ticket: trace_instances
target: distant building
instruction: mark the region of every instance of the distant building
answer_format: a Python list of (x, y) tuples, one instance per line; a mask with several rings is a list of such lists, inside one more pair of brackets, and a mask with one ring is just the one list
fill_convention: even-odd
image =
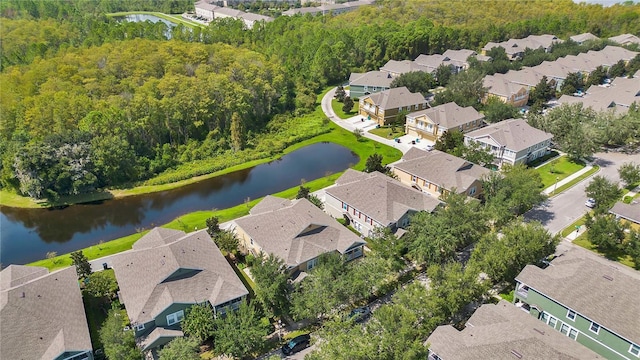
[(565, 104), (582, 103), (584, 108), (590, 108), (596, 111), (611, 111), (619, 115), (626, 114), (633, 103), (640, 105), (640, 80), (636, 78), (632, 78), (618, 77), (606, 86), (593, 85), (587, 89), (584, 95), (578, 96), (562, 95), (558, 101), (561, 104)]
[(584, 33), (576, 35), (570, 37), (571, 40), (579, 44), (582, 44), (586, 42), (591, 41), (599, 40), (600, 39), (596, 36), (592, 34), (587, 32), (588, 33)]
[(544, 34), (546, 35), (531, 35), (525, 38), (519, 39), (510, 39), (506, 41), (497, 43), (491, 42), (487, 43), (482, 49), (482, 55), (487, 55), (488, 52), (495, 47), (500, 47), (504, 48), (506, 53), (510, 60), (514, 61), (522, 57), (526, 49), (536, 50), (539, 49), (543, 49), (547, 52), (549, 52), (554, 44), (563, 42), (562, 40), (553, 35)]
[(282, 15), (287, 16), (291, 16), (309, 14), (315, 15), (316, 14), (328, 15), (329, 14), (336, 15), (355, 10), (362, 6), (370, 5), (374, 4), (374, 0), (358, 0), (356, 1), (350, 1), (342, 3), (335, 3), (335, 1), (323, 1), (321, 6), (315, 7), (309, 7), (293, 8), (283, 12)]
[(349, 88), (350, 86), (349, 94), (352, 99), (358, 99), (364, 96), (390, 89), (391, 83), (395, 78), (388, 72), (376, 71), (370, 71), (365, 73), (351, 73), (349, 80)]
[(624, 46), (635, 44), (640, 45), (640, 39), (639, 37), (632, 34), (622, 34), (614, 37), (610, 37), (609, 40)]
[(456, 103), (451, 102), (421, 111), (409, 113), (406, 118), (405, 132), (410, 135), (413, 135), (422, 139), (427, 139), (434, 142), (438, 140), (444, 132), (451, 130), (458, 130), (464, 133), (482, 127), (484, 116), (477, 111), (472, 107), (460, 107)]
[(273, 18), (259, 14), (249, 13), (228, 7), (218, 6), (210, 3), (206, 0), (201, 0), (195, 3), (195, 10), (196, 16), (202, 18), (207, 22), (213, 21), (215, 19), (220, 19), (229, 18), (242, 20), (247, 28), (251, 29), (257, 21), (269, 22), (274, 20)]
[(466, 49), (462, 49), (460, 50), (446, 50), (443, 55), (438, 54), (428, 55), (420, 54), (414, 61), (416, 64), (424, 66), (428, 68), (428, 72), (434, 73), (437, 68), (443, 65), (446, 65), (451, 67), (453, 73), (457, 73), (461, 71), (469, 68), (468, 58), (473, 57), (481, 61), (488, 61), (490, 58), (486, 56), (480, 55), (475, 51)]
[(412, 93), (405, 87), (398, 87), (365, 96), (359, 100), (359, 115), (372, 119), (382, 126), (394, 121), (403, 111), (407, 113), (424, 109), (426, 108), (426, 101), (423, 95), (419, 93)]
[(433, 73), (434, 69), (417, 63), (413, 61), (407, 60), (398, 61), (394, 60), (389, 60), (384, 66), (380, 68), (380, 71), (386, 72), (391, 74), (392, 76), (396, 77), (405, 73), (421, 71), (422, 72)]
[(617, 202), (609, 211), (609, 213), (614, 215), (616, 218), (621, 219), (640, 225), (640, 203), (635, 202), (628, 204), (621, 202)]

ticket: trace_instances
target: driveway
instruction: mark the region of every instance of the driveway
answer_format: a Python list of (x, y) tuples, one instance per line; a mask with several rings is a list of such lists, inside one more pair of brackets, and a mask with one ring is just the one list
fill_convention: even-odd
[[(585, 189), (592, 177), (590, 177), (571, 188), (558, 195), (551, 198), (545, 203), (531, 210), (524, 215), (525, 219), (530, 221), (535, 220), (540, 221), (547, 230), (553, 234), (556, 234), (584, 215), (589, 210), (584, 204), (587, 198), (585, 193)], [(628, 155), (619, 153), (609, 152), (607, 153), (598, 153), (594, 155), (596, 165), (600, 166), (600, 171), (594, 175), (601, 175), (613, 181), (619, 182), (620, 180), (617, 170), (619, 166), (626, 162), (631, 162), (640, 163), (640, 154)]]

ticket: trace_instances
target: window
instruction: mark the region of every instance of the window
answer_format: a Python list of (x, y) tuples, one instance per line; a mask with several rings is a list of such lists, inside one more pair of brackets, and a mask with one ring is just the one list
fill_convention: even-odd
[(591, 331), (597, 334), (599, 333), (600, 326), (598, 325), (600, 324), (594, 323), (596, 322), (591, 322), (590, 328), (590, 332)]
[(573, 321), (575, 321), (576, 315), (575, 311), (569, 309), (566, 316), (567, 318)]
[(576, 329), (571, 328), (568, 335), (571, 339), (576, 340), (577, 336), (578, 333)]
[(540, 319), (544, 322), (548, 324), (549, 316), (547, 313), (543, 312), (542, 311)]
[(251, 245), (254, 245), (254, 241), (251, 237), (250, 241)]
[(417, 180), (417, 177), (414, 175), (411, 176), (411, 181), (414, 182), (418, 181)]
[(166, 316), (167, 320), (167, 324), (170, 326), (177, 323), (181, 322), (184, 317), (184, 312), (185, 311), (181, 310), (180, 311), (170, 314)]
[(136, 330), (139, 331), (141, 331), (145, 329), (145, 325), (143, 324), (139, 324), (136, 326)]
[(574, 340), (577, 338), (578, 332), (577, 330), (573, 328), (566, 324), (562, 324), (560, 331), (563, 334)]
[(629, 351), (632, 354), (640, 357), (640, 346), (633, 344), (631, 344)]
[(571, 327), (566, 324), (562, 324), (560, 331), (562, 334), (567, 335), (568, 335), (568, 333), (570, 328)]
[(318, 262), (318, 258), (316, 258), (309, 260), (307, 263), (307, 270), (311, 270), (312, 269), (316, 266)]
[(472, 187), (469, 191), (469, 195), (474, 195), (476, 192), (476, 187)]
[(346, 203), (342, 203), (342, 209), (348, 211), (348, 205)]
[(550, 317), (549, 320), (548, 324), (555, 329), (555, 328), (557, 324), (557, 319), (554, 317)]

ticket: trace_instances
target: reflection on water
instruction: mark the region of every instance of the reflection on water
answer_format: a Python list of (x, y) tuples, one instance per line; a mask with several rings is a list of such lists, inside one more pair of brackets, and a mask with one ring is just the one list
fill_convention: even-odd
[(203, 181), (173, 190), (89, 204), (74, 205), (63, 209), (21, 209), (4, 207), (0, 209), (0, 262), (5, 266), (12, 263), (20, 264), (42, 259), (48, 251), (54, 251), (61, 254), (134, 233), (138, 230), (164, 224), (181, 215), (200, 210), (223, 209), (240, 204), (248, 198), (253, 199), (284, 190), (300, 184), (301, 179), (311, 180), (322, 177), (329, 173), (339, 172), (358, 162), (358, 157), (346, 148), (332, 143), (320, 143), (301, 148), (275, 161)]

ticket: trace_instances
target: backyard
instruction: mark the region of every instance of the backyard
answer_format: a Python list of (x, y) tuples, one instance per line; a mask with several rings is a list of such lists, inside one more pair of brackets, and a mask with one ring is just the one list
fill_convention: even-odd
[(347, 119), (354, 116), (358, 114), (359, 108), (359, 102), (355, 101), (354, 100), (354, 105), (351, 111), (347, 113), (346, 113), (342, 110), (343, 104), (343, 103), (334, 98), (331, 103), (333, 111), (334, 111), (339, 118), (343, 119)]
[(392, 139), (405, 135), (404, 130), (404, 128), (400, 126), (394, 127), (385, 126), (385, 127), (376, 128), (369, 130), (369, 132), (375, 135), (388, 139)]
[(577, 172), (585, 167), (584, 163), (570, 159), (566, 156), (561, 156), (536, 169), (540, 175), (545, 189), (548, 188), (557, 182)]

